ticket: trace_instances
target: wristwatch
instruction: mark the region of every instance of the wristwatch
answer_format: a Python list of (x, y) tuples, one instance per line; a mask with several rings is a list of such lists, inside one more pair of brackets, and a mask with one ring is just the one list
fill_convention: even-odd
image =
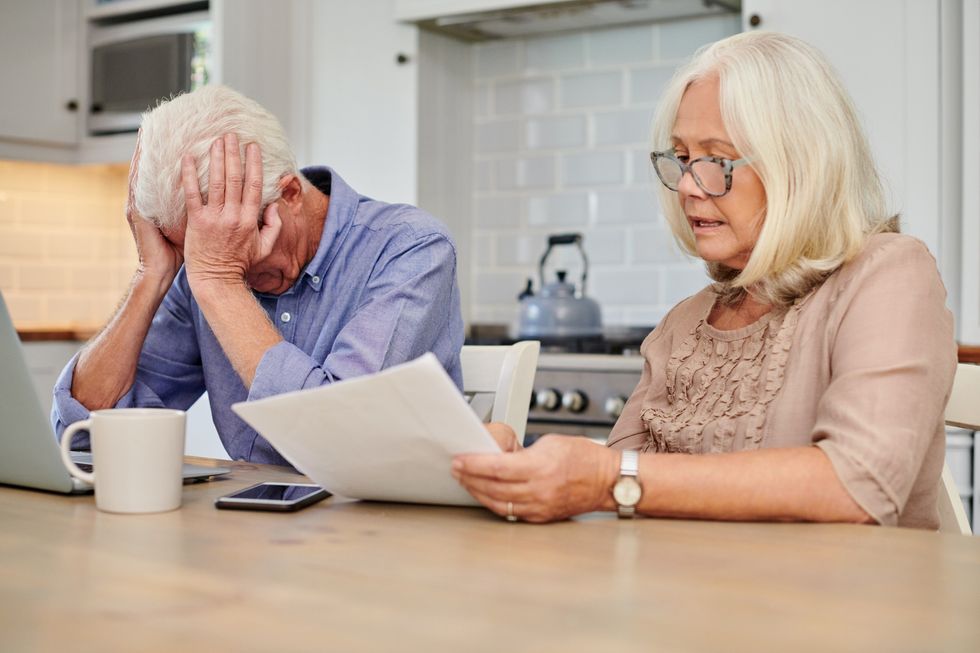
[(631, 518), (635, 516), (635, 508), (642, 496), (642, 487), (637, 478), (638, 474), (639, 453), (635, 450), (626, 450), (622, 452), (620, 475), (612, 489), (613, 497), (618, 507), (618, 514), (620, 518)]

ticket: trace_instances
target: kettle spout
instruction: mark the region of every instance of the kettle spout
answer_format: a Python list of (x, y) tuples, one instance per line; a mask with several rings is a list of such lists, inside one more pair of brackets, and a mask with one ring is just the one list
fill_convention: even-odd
[(533, 283), (531, 278), (527, 278), (526, 285), (525, 287), (517, 297), (520, 302), (527, 298), (534, 296), (533, 287)]

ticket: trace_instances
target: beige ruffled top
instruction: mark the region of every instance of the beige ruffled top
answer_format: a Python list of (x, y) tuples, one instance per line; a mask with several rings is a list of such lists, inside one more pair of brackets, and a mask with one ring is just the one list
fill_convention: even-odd
[(826, 453), (846, 489), (878, 523), (937, 528), (936, 495), (945, 452), (944, 409), (957, 363), (952, 316), (945, 306), (945, 292), (933, 257), (919, 240), (896, 233), (873, 236), (862, 253), (789, 308), (768, 314), (747, 327), (727, 331), (716, 329), (706, 321), (716, 299), (710, 287), (677, 305), (643, 343), (641, 351), (646, 360), (643, 376), (609, 437), (609, 446), (652, 452), (707, 454), (775, 447), (818, 446)]
[(640, 418), (647, 425), (650, 436), (642, 446), (641, 451), (696, 453), (718, 453), (762, 447), (764, 425), (768, 407), (782, 386), (794, 332), (803, 301), (778, 315), (768, 314), (749, 326), (736, 330), (722, 331), (712, 327), (703, 316), (674, 350), (666, 364), (665, 402), (652, 403), (641, 410)]

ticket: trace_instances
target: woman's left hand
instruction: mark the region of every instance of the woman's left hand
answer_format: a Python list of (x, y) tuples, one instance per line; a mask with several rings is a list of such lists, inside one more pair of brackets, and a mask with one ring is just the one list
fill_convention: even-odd
[(615, 508), (610, 491), (619, 471), (619, 453), (586, 439), (578, 437), (550, 435), (541, 438), (532, 447), (511, 453), (493, 454), (469, 454), (456, 456), (452, 465), (452, 474), (470, 494), (492, 511), (502, 516), (512, 514), (522, 520), (532, 522), (549, 522), (596, 510)]

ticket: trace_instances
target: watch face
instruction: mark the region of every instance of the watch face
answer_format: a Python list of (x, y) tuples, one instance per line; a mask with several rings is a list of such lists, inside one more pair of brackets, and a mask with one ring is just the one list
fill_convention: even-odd
[(639, 483), (634, 477), (626, 476), (619, 479), (614, 486), (613, 491), (614, 498), (618, 505), (627, 507), (636, 505), (639, 501), (642, 493), (642, 489)]

